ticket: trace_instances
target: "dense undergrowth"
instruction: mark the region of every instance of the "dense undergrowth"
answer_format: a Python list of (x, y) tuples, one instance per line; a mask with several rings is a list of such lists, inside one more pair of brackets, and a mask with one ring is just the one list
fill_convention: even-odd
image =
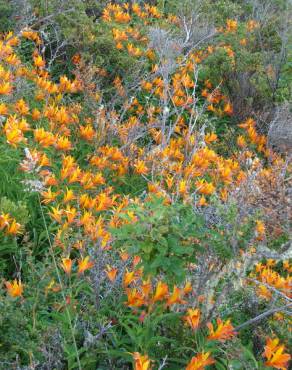
[[(283, 130), (292, 121), (288, 106), (291, 92), (291, 26), (289, 2), (246, 1), (173, 1), (141, 2), (49, 1), (34, 0), (12, 3), (0, 1), (1, 38), (0, 43), (0, 173), (0, 369), (167, 369), (171, 370), (234, 369), (289, 369), (291, 342), (291, 143), (289, 133), (275, 138), (275, 127)], [(19, 17), (17, 5), (23, 5)]]

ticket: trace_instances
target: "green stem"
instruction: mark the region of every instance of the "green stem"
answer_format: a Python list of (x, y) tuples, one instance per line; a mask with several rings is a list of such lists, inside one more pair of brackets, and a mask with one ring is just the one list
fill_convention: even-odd
[(67, 306), (66, 298), (64, 293), (64, 289), (61, 277), (59, 271), (58, 267), (54, 253), (53, 246), (50, 237), (47, 225), (42, 207), (39, 195), (38, 193), (38, 199), (42, 216), (42, 217), (46, 232), (49, 243), (50, 248), (49, 249), (53, 260), (54, 266), (57, 276), (58, 281), (61, 288), (61, 292), (63, 300), (65, 305), (65, 309), (70, 329), (74, 346), (76, 353), (76, 357), (78, 365), (78, 370), (83, 370), (82, 369), (78, 352), (78, 349), (75, 337), (74, 330), (71, 317), (69, 310)]

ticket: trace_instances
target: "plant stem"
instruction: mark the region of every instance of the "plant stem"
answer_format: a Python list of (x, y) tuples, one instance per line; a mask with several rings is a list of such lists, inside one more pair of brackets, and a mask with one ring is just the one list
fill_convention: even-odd
[(70, 329), (74, 346), (76, 354), (76, 357), (78, 365), (78, 370), (83, 370), (82, 369), (78, 352), (78, 349), (76, 341), (70, 313), (67, 304), (66, 298), (64, 293), (64, 289), (61, 277), (59, 271), (58, 267), (54, 253), (53, 246), (50, 237), (47, 225), (42, 207), (39, 195), (38, 193), (38, 199), (42, 216), (42, 217), (46, 232), (49, 243), (50, 248), (49, 249), (53, 260), (54, 266), (57, 276), (58, 281), (61, 288), (61, 292), (63, 300), (65, 305), (65, 309)]

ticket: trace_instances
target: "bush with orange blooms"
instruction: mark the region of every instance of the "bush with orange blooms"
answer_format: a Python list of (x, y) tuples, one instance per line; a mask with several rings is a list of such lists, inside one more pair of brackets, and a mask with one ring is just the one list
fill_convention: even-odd
[[(111, 69), (112, 65), (93, 66), (81, 50), (70, 60), (74, 67), (71, 76), (57, 74), (46, 59), (46, 42), (37, 31), (28, 27), (16, 34), (12, 32), (0, 36), (0, 94), (1, 150), (6, 156), (0, 163), (3, 179), (0, 189), (0, 199), (11, 198), (8, 207), (0, 207), (0, 257), (4, 259), (0, 287), (0, 362), (12, 368), (44, 366), (51, 369), (86, 369), (104, 368), (145, 370), (165, 368), (195, 370), (218, 368), (235, 368), (240, 363), (288, 370), (290, 356), (285, 349), (289, 309), (291, 305), (291, 264), (287, 248), (279, 253), (270, 249), (269, 243), (276, 233), (268, 224), (269, 216), (276, 218), (280, 211), (265, 212), (258, 206), (259, 192), (264, 186), (274, 190), (278, 187), (274, 173), (282, 174), (281, 194), (285, 193), (292, 169), (286, 158), (271, 149), (253, 117), (238, 118), (227, 89), (229, 80), (219, 67), (215, 75), (209, 71), (212, 61), (221, 57), (234, 72), (243, 49), (249, 47), (258, 24), (256, 20), (241, 21), (228, 18), (216, 31), (216, 38), (197, 44), (183, 43), (181, 35), (188, 30), (187, 20), (165, 12), (163, 8), (146, 2), (106, 3), (98, 19), (98, 27), (105, 30), (108, 50), (126, 61), (133, 59), (142, 72), (132, 85), (128, 83), (134, 75), (126, 75), (127, 68)], [(237, 122), (232, 145), (224, 139), (224, 126)], [(277, 229), (282, 241), (287, 239), (287, 224)], [(235, 48), (234, 42), (242, 32), (250, 35)], [(261, 344), (254, 355), (248, 349), (260, 337)], [(23, 48), (28, 45), (33, 49), (29, 59), (23, 57)], [(94, 43), (94, 25), (86, 37)], [(106, 86), (96, 83), (101, 76)], [(251, 328), (248, 337), (242, 328)]]

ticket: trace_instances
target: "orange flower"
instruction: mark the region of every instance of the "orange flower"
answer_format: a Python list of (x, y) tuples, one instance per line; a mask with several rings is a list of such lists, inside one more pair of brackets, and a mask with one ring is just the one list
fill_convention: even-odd
[(241, 135), (237, 137), (237, 144), (240, 148), (244, 148), (246, 145), (246, 141), (244, 137), (244, 136)]
[(272, 294), (270, 290), (264, 285), (259, 285), (259, 287), (257, 289), (257, 294), (262, 298), (267, 299), (265, 300), (270, 300), (272, 298)]
[(214, 329), (213, 324), (209, 322), (207, 325), (209, 330), (209, 336), (206, 338), (209, 340), (216, 340), (223, 341), (227, 340), (231, 338), (235, 335), (234, 328), (231, 323), (229, 318), (225, 323), (220, 319), (218, 317), (217, 322), (217, 328), (214, 332)]
[(223, 111), (228, 115), (232, 115), (233, 111), (233, 109), (231, 103), (230, 104), (229, 102), (225, 104), (224, 107)]
[(1, 214), (0, 217), (0, 230), (3, 230), (4, 228), (9, 226), (9, 223), (11, 219), (10, 220), (10, 216), (7, 212), (7, 214)]
[(8, 108), (6, 104), (2, 102), (0, 104), (0, 115), (7, 115), (8, 113)]
[(44, 199), (43, 198), (42, 203), (47, 204), (48, 204), (54, 201), (58, 195), (60, 193), (58, 192), (52, 192), (51, 187), (49, 187), (47, 191), (43, 191), (41, 194)]
[(257, 238), (258, 240), (262, 240), (264, 238), (265, 232), (265, 226), (264, 222), (260, 220), (256, 220), (256, 230)]
[(153, 299), (154, 302), (162, 300), (168, 295), (168, 288), (167, 284), (163, 283), (164, 282), (159, 281), (156, 287), (156, 290)]
[(126, 251), (122, 250), (119, 254), (120, 254), (120, 258), (121, 258), (123, 262), (126, 262), (130, 257), (128, 253)]
[(40, 68), (40, 69), (45, 67), (45, 62), (42, 57), (41, 55), (37, 54), (33, 57), (33, 58), (35, 66), (39, 68)]
[(127, 270), (124, 275), (123, 280), (123, 285), (126, 287), (132, 283), (136, 278), (135, 275), (135, 271), (132, 271), (130, 272)]
[(21, 115), (27, 115), (29, 112), (29, 107), (25, 101), (23, 100), (25, 99), (21, 99), (17, 101), (15, 105), (15, 110)]
[(135, 351), (132, 355), (134, 360), (134, 370), (150, 370), (151, 362), (151, 361), (148, 356), (149, 355), (141, 355), (140, 353), (136, 352)]
[(187, 184), (185, 180), (181, 180), (178, 185), (178, 190), (181, 195), (185, 195), (187, 192)]
[(141, 307), (145, 302), (144, 303), (144, 298), (141, 292), (137, 291), (137, 289), (135, 288), (133, 289), (127, 289), (126, 292), (128, 300), (126, 304), (127, 306), (132, 307)]
[(63, 201), (65, 203), (67, 203), (74, 199), (75, 199), (74, 193), (72, 189), (70, 189), (66, 188), (66, 193), (64, 194)]
[(32, 119), (35, 120), (39, 120), (41, 117), (41, 113), (38, 109), (34, 108), (32, 111)]
[(9, 224), (6, 230), (6, 233), (9, 235), (15, 235), (21, 233), (21, 225), (19, 223), (18, 224), (14, 218), (11, 223), (12, 224)]
[(93, 140), (96, 133), (94, 129), (91, 125), (87, 124), (89, 125), (84, 126), (80, 126), (79, 128), (80, 132), (80, 136), (87, 141), (89, 141), (89, 142)]
[(201, 196), (198, 202), (199, 207), (200, 206), (204, 206), (208, 205), (208, 203), (205, 197), (203, 196)]
[(237, 29), (237, 22), (236, 20), (228, 19), (227, 18), (226, 24), (226, 28), (227, 32), (235, 32)]
[(280, 344), (279, 346), (279, 339), (277, 338), (273, 338), (275, 339), (268, 338), (266, 342), (266, 346), (264, 348), (265, 350), (262, 357), (266, 357), (268, 361), (264, 365), (269, 366), (277, 369), (284, 370), (288, 369), (288, 364), (291, 358), (291, 356), (287, 353), (283, 353), (285, 350), (285, 346)]
[(62, 219), (63, 211), (61, 208), (60, 210), (58, 205), (57, 207), (53, 207), (51, 208), (51, 212), (49, 214), (55, 221), (61, 224), (62, 223)]
[(13, 89), (13, 86), (8, 82), (1, 82), (0, 85), (0, 95), (7, 95), (11, 93)]
[(38, 128), (33, 131), (34, 133), (34, 137), (35, 141), (39, 143), (40, 145), (44, 147), (48, 147), (54, 144), (55, 142), (55, 138), (53, 134), (54, 133), (49, 132), (44, 130), (44, 128)]
[(81, 59), (81, 55), (78, 53), (76, 53), (76, 55), (75, 53), (71, 59), (72, 63), (76, 65), (78, 65), (80, 63)]
[(61, 266), (67, 275), (70, 275), (71, 273), (73, 261), (69, 258), (62, 258), (62, 261)]
[(16, 279), (11, 283), (7, 281), (6, 283), (5, 283), (8, 294), (12, 297), (17, 297), (22, 296), (23, 290), (23, 286), (20, 280), (18, 282)]
[(167, 301), (167, 305), (170, 305), (168, 306), (178, 303), (183, 304), (187, 303), (183, 300), (182, 299), (182, 295), (183, 291), (176, 286), (174, 286), (173, 291), (173, 292), (169, 297)]
[(117, 268), (112, 268), (109, 266), (107, 266), (107, 270), (106, 272), (108, 279), (112, 282), (114, 282), (115, 281), (118, 270)]
[(67, 137), (61, 136), (57, 139), (55, 146), (57, 150), (62, 150), (67, 151), (72, 149), (72, 145), (70, 141)]
[(184, 294), (188, 294), (192, 292), (192, 286), (190, 281), (187, 281), (183, 289), (184, 293)]
[(213, 142), (217, 140), (217, 135), (213, 132), (210, 133), (205, 135), (205, 141), (207, 144), (211, 144)]
[(206, 366), (213, 364), (215, 362), (210, 356), (210, 352), (205, 352), (207, 353), (202, 352), (202, 353), (197, 354), (197, 356), (192, 357), (191, 362), (187, 365), (186, 370), (204, 370)]
[(95, 264), (91, 261), (89, 261), (89, 256), (86, 256), (86, 257), (79, 260), (78, 261), (78, 274), (80, 274), (87, 270), (92, 268), (94, 265)]
[(139, 159), (135, 165), (134, 164), (135, 170), (135, 172), (138, 174), (142, 174), (144, 175), (148, 173), (148, 168), (146, 166), (144, 161), (140, 160)]
[(201, 180), (197, 181), (196, 184), (195, 184), (197, 188), (199, 193), (206, 195), (212, 195), (210, 194), (214, 193), (215, 189), (214, 185), (211, 183), (209, 183), (204, 180)]
[(200, 320), (201, 314), (199, 309), (191, 309), (191, 308), (187, 310), (187, 315), (183, 318), (189, 325), (193, 330), (196, 330), (198, 328)]

